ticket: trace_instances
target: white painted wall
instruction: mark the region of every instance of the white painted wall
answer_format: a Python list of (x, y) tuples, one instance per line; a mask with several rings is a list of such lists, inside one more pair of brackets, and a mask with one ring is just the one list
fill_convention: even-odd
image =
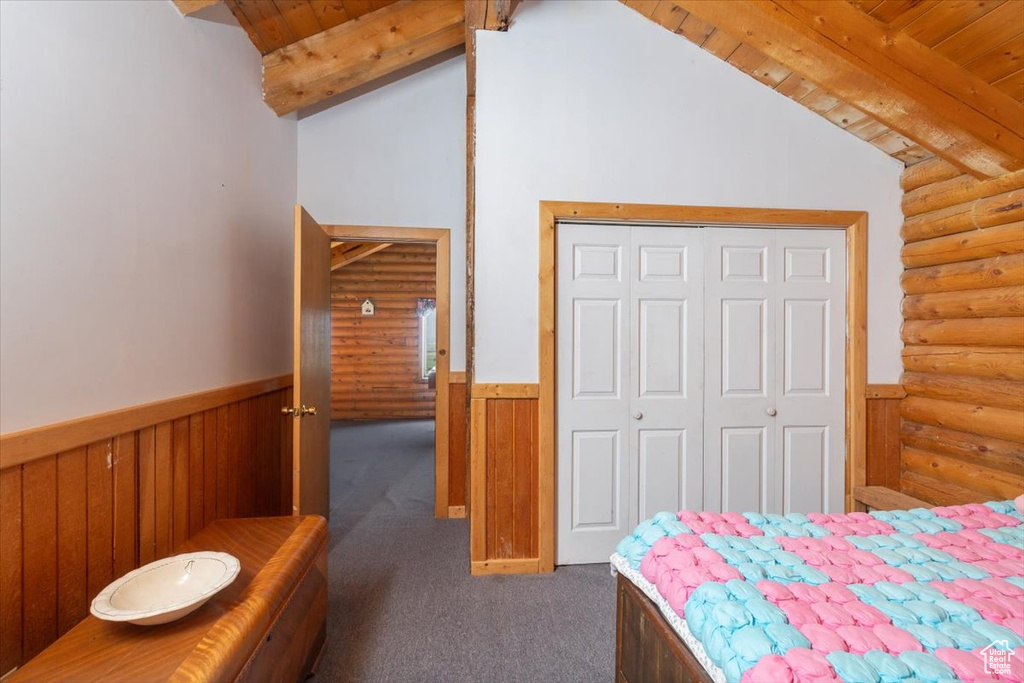
[(291, 371), (292, 209), (296, 192), (296, 121), (279, 119), (261, 100), (260, 57), (239, 26), (182, 18), (170, 2), (5, 2), (0, 2), (0, 432), (8, 432)]
[(451, 371), (465, 369), (465, 136), (466, 77), (464, 56), (459, 56), (298, 121), (298, 201), (321, 223), (449, 228), (451, 232)]
[(617, 2), (523, 2), (508, 33), (479, 32), (477, 37), (476, 280), (476, 382), (532, 383), (538, 381), (538, 201), (555, 200), (858, 210), (869, 211), (869, 383), (896, 383), (900, 372), (899, 337), (900, 163)]

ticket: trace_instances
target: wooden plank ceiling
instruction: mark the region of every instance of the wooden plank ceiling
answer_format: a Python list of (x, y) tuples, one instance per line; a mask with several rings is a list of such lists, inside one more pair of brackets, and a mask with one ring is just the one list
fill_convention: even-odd
[(229, 9), (263, 57), (264, 101), (281, 116), (312, 105), (408, 67), (465, 43), (467, 10), (474, 18), (474, 28), (505, 31), (520, 0), (173, 0), (183, 16), (196, 15), (210, 6), (222, 4)]
[(1024, 167), (1024, 2), (1020, 0), (788, 0), (620, 0), (628, 6), (671, 31), (681, 35), (778, 92), (798, 102), (910, 166), (937, 155), (977, 177), (992, 177)]

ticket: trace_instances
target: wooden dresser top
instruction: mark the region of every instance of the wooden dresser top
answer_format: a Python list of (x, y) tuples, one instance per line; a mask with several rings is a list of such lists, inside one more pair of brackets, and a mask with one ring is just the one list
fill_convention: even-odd
[(326, 521), (318, 516), (221, 520), (216, 521), (176, 549), (176, 554), (201, 550), (226, 551), (239, 559), (242, 568), (235, 581), (195, 612), (178, 621), (156, 627), (102, 621), (90, 615), (10, 677), (8, 681), (105, 681), (226, 681), (237, 676), (327, 539)]

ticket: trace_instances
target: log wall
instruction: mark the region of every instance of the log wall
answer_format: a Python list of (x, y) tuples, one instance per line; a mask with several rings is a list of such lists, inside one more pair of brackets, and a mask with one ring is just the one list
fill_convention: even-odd
[(900, 403), (901, 427), (900, 489), (907, 494), (940, 505), (1011, 498), (1024, 491), (1024, 171), (981, 182), (963, 174), (944, 161), (934, 160), (909, 167), (902, 176), (904, 216), (902, 260), (904, 372), (900, 381), (908, 396)]
[[(332, 419), (360, 419), (433, 418), (435, 393), (420, 376), (419, 319), (416, 310), (418, 298), (435, 298), (436, 245), (434, 244), (396, 244), (332, 272)], [(375, 305), (375, 315), (362, 316), (361, 305), (368, 297)]]

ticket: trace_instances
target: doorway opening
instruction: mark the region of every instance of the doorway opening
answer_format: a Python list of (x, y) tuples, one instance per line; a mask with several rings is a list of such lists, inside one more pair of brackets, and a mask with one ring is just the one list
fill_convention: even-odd
[[(427, 501), (436, 517), (448, 517), (449, 336), (450, 302), (448, 230), (346, 226), (322, 226), (331, 238), (331, 458), (345, 465), (331, 475), (332, 496), (359, 497), (372, 492), (352, 489), (352, 467), (382, 468), (380, 480), (400, 481), (406, 472), (421, 482), (424, 477), (432, 477), (433, 502)], [(420, 485), (408, 494), (423, 499)]]

